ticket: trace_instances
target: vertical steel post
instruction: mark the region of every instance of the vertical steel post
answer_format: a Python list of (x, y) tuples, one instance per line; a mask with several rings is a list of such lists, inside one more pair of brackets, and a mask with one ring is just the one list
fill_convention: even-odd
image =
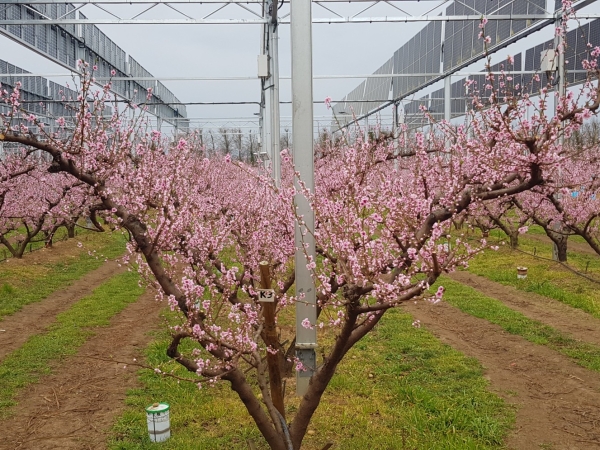
[(266, 168), (272, 161), (272, 107), (273, 103), (272, 98), (273, 91), (270, 87), (272, 79), (270, 75), (265, 82), (265, 96), (263, 122), (263, 154), (265, 158), (264, 163)]
[[(450, 124), (451, 118), (451, 83), (452, 77), (448, 75), (444, 80), (444, 120)], [(451, 143), (450, 134), (446, 133), (445, 143), (444, 144), (447, 151), (451, 147)], [(446, 161), (450, 161), (451, 155), (446, 155)]]
[(452, 77), (448, 75), (444, 80), (444, 120), (450, 123), (451, 117), (451, 83)]
[[(257, 148), (257, 162), (259, 165), (263, 158), (265, 137), (264, 122), (265, 113), (264, 109), (265, 97), (264, 91), (265, 79), (261, 77), (261, 89), (260, 102), (258, 116), (258, 125)], [(261, 27), (260, 38), (260, 49), (259, 54), (262, 55), (266, 54), (266, 45), (265, 30), (267, 25), (263, 24)], [(265, 13), (264, 10), (264, 3), (263, 6), (263, 17)]]
[[(268, 24), (269, 30), (270, 70), (270, 78), (272, 87), (270, 89), (271, 93), (270, 97), (271, 101), (271, 153), (272, 175), (277, 186), (279, 186), (281, 177), (280, 152), (280, 114), (279, 81), (278, 33), (278, 22)], [(273, 2), (273, 8), (275, 8), (274, 17), (276, 17), (277, 2)]]
[[(563, 98), (566, 94), (566, 85), (565, 62), (565, 53), (566, 49), (565, 47), (564, 36), (560, 36), (559, 43), (562, 49), (558, 54), (558, 94), (559, 98)], [(559, 136), (559, 144), (562, 146), (564, 143), (564, 135), (562, 132)]]
[[(290, 25), (291, 29), (292, 117), (292, 132), (294, 161), (295, 167), (307, 189), (314, 191), (313, 104), (312, 63), (312, 25), (311, 0), (294, 0), (291, 4), (291, 14)], [(315, 258), (315, 245), (313, 235), (302, 230), (314, 231), (314, 214), (308, 202), (301, 193), (295, 197), (297, 212), (305, 226), (296, 225), (295, 234), (296, 255), (295, 260), (295, 283), (298, 300), (296, 304), (296, 354), (306, 370), (297, 372), (297, 395), (303, 396), (307, 391), (310, 380), (316, 366), (316, 300), (314, 283), (309, 270), (304, 252)], [(312, 327), (305, 328), (302, 323), (307, 318)]]
[[(561, 99), (566, 95), (565, 88), (565, 59), (564, 55), (565, 51), (565, 46), (564, 37), (563, 34), (556, 36), (554, 44), (555, 44), (555, 48), (556, 70), (555, 75), (558, 79), (556, 95), (554, 101), (554, 115), (556, 116), (558, 112), (558, 106)], [(553, 243), (552, 259), (559, 262), (559, 249), (556, 243)], [(558, 221), (552, 227), (557, 231), (562, 231), (562, 222)], [(561, 130), (559, 132), (559, 144), (561, 148), (564, 143), (564, 136)], [(557, 21), (559, 28), (564, 25), (561, 17)], [(561, 171), (559, 166), (559, 184), (561, 180)], [(559, 10), (555, 13), (560, 16), (563, 12)], [(558, 193), (555, 195), (559, 196), (562, 194)], [(562, 123), (558, 126), (562, 128)]]
[(394, 169), (396, 170), (398, 169), (399, 141), (400, 136), (399, 135), (399, 128), (398, 126), (399, 122), (398, 109), (399, 105), (396, 101), (392, 106), (392, 136), (394, 151), (394, 157), (395, 155), (394, 164)]
[[(261, 149), (260, 153), (263, 160), (264, 167), (268, 168), (269, 163), (272, 163), (272, 138), (271, 134), (272, 122), (272, 98), (273, 90), (270, 88), (272, 79), (271, 59), (270, 34), (270, 24), (267, 23), (262, 26), (262, 46), (261, 53), (267, 55), (269, 62), (269, 72), (268, 77), (264, 78), (262, 97), (264, 99), (261, 110), (262, 118)], [(266, 1), (263, 13), (266, 19), (270, 19), (270, 13), (267, 6), (270, 3)]]

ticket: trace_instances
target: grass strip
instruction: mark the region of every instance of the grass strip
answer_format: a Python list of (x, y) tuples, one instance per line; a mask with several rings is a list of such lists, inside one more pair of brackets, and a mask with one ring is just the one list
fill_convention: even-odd
[(571, 358), (578, 364), (586, 368), (600, 372), (600, 346), (577, 340), (539, 321), (531, 319), (505, 305), (500, 301), (486, 296), (477, 290), (445, 277), (438, 281), (446, 288), (444, 296), (445, 301), (466, 313), (498, 325), (511, 334), (520, 336), (530, 342), (548, 347)]
[[(481, 364), (443, 344), (425, 329), (414, 329), (410, 315), (391, 310), (374, 332), (355, 346), (333, 379), (309, 428), (315, 432), (306, 436), (302, 449), (320, 449), (330, 441), (339, 449), (437, 449), (441, 450), (496, 449), (504, 448), (503, 439), (513, 420), (513, 412), (501, 399), (487, 390), (488, 382), (483, 378)], [(161, 449), (195, 450), (248, 449), (247, 440), (252, 440), (257, 449), (267, 449), (266, 444), (251, 421), (241, 402), (224, 382), (198, 389), (194, 384), (160, 377), (149, 371), (141, 371), (139, 376), (143, 387), (129, 392), (127, 399), (128, 408), (115, 425), (108, 446), (112, 449), (126, 450), (155, 448), (148, 439), (144, 407), (158, 401), (168, 402), (171, 406), (172, 438), (161, 444)], [(167, 341), (163, 335), (147, 348), (147, 360), (151, 365), (189, 377), (180, 367), (165, 356)], [(289, 388), (286, 398), (289, 418), (296, 411), (300, 401)]]
[(61, 261), (36, 264), (15, 263), (0, 263), (0, 321), (6, 316), (13, 314), (28, 304), (40, 301), (56, 290), (64, 288), (87, 273), (101, 266), (106, 258), (114, 258), (122, 254), (125, 249), (125, 239), (122, 235), (114, 233), (89, 233), (62, 245), (70, 244), (77, 249), (76, 241), (83, 241), (83, 247)]
[(47, 332), (33, 336), (20, 348), (8, 355), (0, 364), (0, 417), (7, 416), (9, 412), (9, 407), (15, 404), (14, 398), (21, 389), (38, 381), (41, 376), (50, 373), (57, 362), (69, 355), (75, 354), (80, 346), (95, 333), (93, 328), (107, 326), (112, 317), (138, 298), (144, 291), (138, 284), (139, 276), (134, 272), (126, 272), (115, 276), (101, 285), (90, 295), (80, 300), (68, 310), (58, 315), (55, 322)]
[[(511, 286), (522, 291), (535, 293), (561, 302), (584, 311), (596, 318), (600, 318), (600, 298), (598, 294), (600, 286), (576, 275), (560, 265), (552, 261), (539, 259), (529, 255), (511, 249), (507, 246), (503, 246), (496, 252), (489, 250), (473, 259), (469, 265), (469, 271), (501, 284)], [(594, 255), (590, 255), (573, 252), (568, 252), (568, 264), (581, 272), (585, 271), (594, 278), (600, 279), (600, 258)], [(549, 244), (527, 239), (526, 235), (519, 238), (519, 249), (531, 254), (535, 253), (540, 256), (551, 259), (553, 247)], [(516, 277), (516, 266), (524, 266), (528, 268), (528, 275), (526, 279), (520, 280)]]

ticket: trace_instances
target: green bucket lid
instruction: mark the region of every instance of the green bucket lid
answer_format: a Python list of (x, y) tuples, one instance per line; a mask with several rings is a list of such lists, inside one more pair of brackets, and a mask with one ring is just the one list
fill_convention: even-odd
[(170, 405), (166, 403), (155, 403), (144, 409), (148, 412), (146, 413), (153, 414), (164, 413), (170, 409)]

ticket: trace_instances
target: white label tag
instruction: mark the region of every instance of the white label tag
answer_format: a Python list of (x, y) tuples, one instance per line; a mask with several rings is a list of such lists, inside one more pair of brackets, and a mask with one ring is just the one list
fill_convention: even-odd
[(275, 291), (272, 289), (259, 289), (258, 292), (259, 293), (258, 300), (260, 302), (274, 302), (275, 298)]

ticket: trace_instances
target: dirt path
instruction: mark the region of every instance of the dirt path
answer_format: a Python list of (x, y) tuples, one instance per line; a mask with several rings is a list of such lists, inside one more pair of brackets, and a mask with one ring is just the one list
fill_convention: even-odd
[(464, 313), (446, 303), (431, 305), (421, 302), (416, 305), (410, 302), (403, 307), (445, 343), (471, 357), (478, 359), (485, 368), (485, 376), (491, 381), (491, 388), (510, 403), (517, 406), (516, 428), (506, 443), (512, 450), (532, 450), (542, 448), (561, 450), (597, 450), (600, 446), (600, 375), (578, 366), (567, 358), (545, 347), (530, 343), (519, 337), (508, 334), (498, 326)]
[(499, 300), (512, 309), (517, 311), (532, 319), (540, 321), (560, 331), (568, 333), (575, 338), (583, 341), (600, 345), (600, 319), (596, 319), (581, 310), (569, 306), (549, 298), (533, 293), (520, 291), (513, 287), (500, 284), (477, 275), (466, 272), (455, 272), (450, 275), (452, 279), (479, 290), (487, 296)]
[[(132, 361), (151, 340), (148, 332), (158, 327), (161, 304), (156, 302), (152, 294), (147, 293), (113, 318), (109, 327), (97, 329), (97, 333), (81, 347), (78, 356), (65, 359), (52, 375), (43, 378), (18, 397), (14, 416), (0, 424), (2, 435), (0, 450), (39, 450), (60, 449), (95, 450), (104, 448), (107, 433), (117, 415), (123, 411), (127, 389), (136, 386), (136, 368), (132, 366), (124, 368), (124, 364), (114, 361)], [(113, 358), (112, 362), (95, 358)]]
[(56, 315), (66, 310), (80, 299), (92, 293), (95, 288), (113, 276), (125, 270), (112, 260), (97, 269), (85, 275), (67, 288), (54, 292), (40, 302), (30, 304), (25, 306), (15, 314), (5, 317), (0, 322), (0, 349), (0, 361), (7, 355), (21, 346), (32, 336), (42, 332), (55, 321)]

